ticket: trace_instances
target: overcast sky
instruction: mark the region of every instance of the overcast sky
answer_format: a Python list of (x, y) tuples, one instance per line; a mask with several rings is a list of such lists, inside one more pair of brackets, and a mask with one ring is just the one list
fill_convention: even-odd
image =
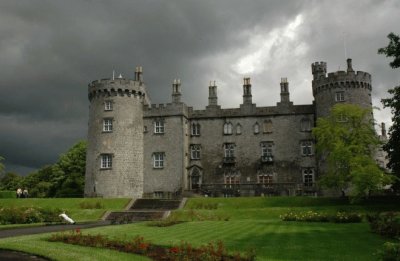
[[(208, 103), (208, 82), (215, 79), (218, 88), (219, 104), (224, 108), (236, 108), (242, 101), (242, 77), (251, 77), (253, 100), (258, 106), (274, 106), (279, 100), (280, 77), (288, 77), (291, 100), (296, 104), (310, 104), (313, 100), (311, 88), (311, 63), (324, 60), (328, 65), (328, 72), (345, 69), (345, 55), (353, 59), (353, 69), (370, 72), (373, 78), (373, 104), (381, 108), (380, 99), (387, 96), (387, 90), (400, 83), (400, 71), (391, 69), (388, 64), (390, 60), (377, 53), (377, 49), (388, 44), (387, 34), (391, 32), (400, 33), (400, 0), (378, 1), (374, 0), (352, 1), (302, 1), (190, 0), (174, 1), (152, 0), (140, 1), (128, 0), (124, 1), (0, 0), (0, 153), (5, 159), (6, 170), (26, 174), (47, 164), (54, 164), (60, 155), (79, 140), (86, 138), (88, 113), (87, 84), (93, 80), (111, 77), (113, 70), (127, 78), (133, 78), (135, 66), (143, 65), (144, 77), (152, 103), (166, 103), (171, 101), (171, 84), (174, 78), (180, 78), (182, 82), (183, 101), (197, 109), (203, 109)], [(390, 113), (387, 109), (374, 112), (377, 121), (390, 124)]]

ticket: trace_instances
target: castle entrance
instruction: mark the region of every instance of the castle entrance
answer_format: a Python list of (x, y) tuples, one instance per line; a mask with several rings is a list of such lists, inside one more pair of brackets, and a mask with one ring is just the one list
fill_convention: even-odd
[(189, 176), (189, 189), (192, 190), (196, 190), (200, 188), (201, 182), (201, 174), (200, 170), (196, 167), (194, 167), (190, 173)]

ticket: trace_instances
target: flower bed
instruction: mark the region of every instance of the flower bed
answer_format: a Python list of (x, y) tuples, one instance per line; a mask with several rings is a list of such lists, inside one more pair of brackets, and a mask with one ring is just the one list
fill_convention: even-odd
[(98, 235), (82, 234), (79, 228), (67, 233), (63, 232), (54, 234), (47, 240), (51, 242), (60, 242), (90, 247), (106, 248), (123, 252), (132, 253), (146, 256), (154, 260), (175, 261), (175, 260), (210, 261), (224, 260), (225, 261), (250, 261), (255, 260), (255, 256), (253, 252), (249, 252), (247, 256), (242, 256), (238, 253), (232, 255), (228, 254), (226, 248), (220, 240), (215, 244), (211, 243), (197, 248), (192, 247), (189, 243), (182, 243), (178, 246), (173, 246), (168, 248), (152, 244), (139, 236), (130, 241), (110, 239), (103, 235)]
[(289, 212), (282, 215), (279, 217), (284, 221), (292, 221), (315, 222), (323, 222), (346, 223), (358, 223), (362, 221), (362, 215), (358, 213), (337, 212), (336, 214), (332, 215), (327, 214), (325, 213), (321, 213), (313, 211), (309, 211), (305, 212)]

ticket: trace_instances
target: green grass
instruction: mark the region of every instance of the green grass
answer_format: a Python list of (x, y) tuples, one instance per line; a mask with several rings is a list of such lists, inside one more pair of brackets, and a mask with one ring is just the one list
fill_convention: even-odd
[[(186, 222), (168, 227), (156, 227), (148, 226), (145, 222), (133, 224), (111, 226), (84, 230), (83, 233), (103, 234), (113, 238), (124, 239), (128, 240), (138, 235), (142, 236), (153, 243), (168, 246), (185, 241), (197, 246), (213, 241), (222, 240), (230, 252), (237, 250), (243, 252), (250, 248), (256, 249), (257, 260), (377, 260), (374, 254), (386, 240), (370, 232), (367, 222), (353, 224), (284, 222), (279, 219), (279, 215), (289, 210), (305, 211), (310, 210), (329, 212), (344, 211), (359, 211), (364, 213), (377, 211), (394, 210), (399, 210), (400, 206), (394, 201), (374, 201), (352, 205), (343, 200), (325, 198), (273, 197), (271, 198), (200, 198), (190, 199), (184, 209), (176, 212), (177, 216), (183, 218), (194, 212), (206, 216), (229, 215), (229, 221), (198, 221)], [(52, 243), (44, 241), (49, 235), (34, 235), (28, 236), (4, 239), (0, 239), (0, 248), (10, 248), (42, 255), (58, 260), (70, 260), (75, 257), (80, 260), (147, 260), (140, 257), (108, 250), (73, 246), (60, 243)], [(217, 204), (218, 208), (213, 210), (197, 209), (191, 208), (208, 203)]]
[[(80, 222), (85, 221), (90, 221), (97, 220), (108, 210), (121, 210), (129, 203), (130, 199), (111, 199), (89, 198), (28, 198), (26, 199), (0, 199), (0, 207), (30, 207), (53, 208), (58, 208), (65, 211), (70, 216), (76, 221)], [(103, 207), (100, 209), (84, 209), (79, 206), (83, 202), (101, 202)], [(2, 227), (0, 224), (0, 229)]]

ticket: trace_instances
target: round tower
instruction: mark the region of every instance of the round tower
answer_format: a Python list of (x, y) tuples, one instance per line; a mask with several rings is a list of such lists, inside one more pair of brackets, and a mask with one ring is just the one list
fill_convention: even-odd
[(86, 163), (85, 186), (85, 196), (122, 197), (142, 197), (143, 191), (143, 104), (147, 102), (145, 87), (142, 80), (142, 68), (137, 66), (134, 80), (124, 79), (121, 75), (117, 78), (97, 80), (88, 85), (88, 96), (90, 103), (89, 111), (88, 134), (88, 142)]
[(371, 91), (371, 76), (369, 73), (360, 71), (355, 72), (352, 67), (352, 60), (347, 58), (347, 71), (338, 71), (326, 74), (326, 62), (316, 62), (311, 65), (313, 77), (312, 85), (313, 95), (315, 100), (316, 112), (316, 118), (325, 117), (329, 114), (332, 107), (338, 103), (348, 103), (358, 105), (364, 108), (372, 108)]

